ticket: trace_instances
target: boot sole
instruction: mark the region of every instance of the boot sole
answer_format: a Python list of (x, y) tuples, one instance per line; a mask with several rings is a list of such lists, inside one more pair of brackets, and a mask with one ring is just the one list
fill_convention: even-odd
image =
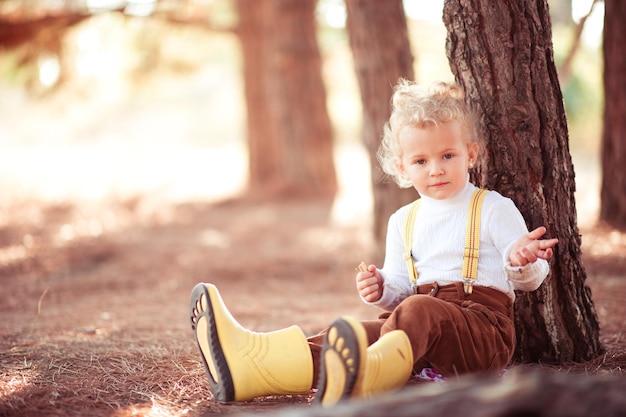
[(331, 406), (339, 402), (350, 398), (357, 387), (359, 377), (363, 372), (365, 357), (365, 350), (367, 346), (367, 337), (362, 326), (358, 321), (348, 318), (339, 318), (331, 325), (325, 336), (321, 356), (320, 373), (317, 385), (318, 390), (313, 403), (325, 406)]
[[(221, 345), (214, 315), (213, 303), (209, 292), (205, 285), (201, 283), (196, 285), (191, 293), (190, 300), (190, 319), (195, 341), (198, 347), (203, 364), (215, 399), (220, 402), (232, 402), (235, 398), (233, 379)], [(198, 326), (199, 322), (203, 317), (206, 321), (206, 334), (198, 334), (202, 329), (198, 330)], [(213, 366), (213, 371), (207, 359), (206, 355), (210, 355), (210, 359)], [(203, 345), (208, 347), (208, 353), (203, 350)], [(207, 304), (205, 311), (203, 304)]]

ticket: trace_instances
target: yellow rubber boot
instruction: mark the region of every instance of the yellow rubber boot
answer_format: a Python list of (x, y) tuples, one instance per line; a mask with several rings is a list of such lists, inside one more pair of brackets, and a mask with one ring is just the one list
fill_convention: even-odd
[(312, 355), (306, 338), (301, 329), (295, 326), (269, 333), (258, 333), (247, 330), (238, 323), (227, 309), (216, 287), (211, 284), (198, 284), (192, 291), (190, 301), (190, 313), (192, 329), (215, 399), (221, 402), (246, 401), (260, 396), (290, 394), (306, 394), (312, 389), (313, 368)]
[(367, 349), (366, 363), (362, 383), (357, 385), (357, 389), (354, 393), (353, 397), (363, 397), (368, 398), (378, 393), (385, 392), (401, 388), (406, 384), (412, 374), (414, 362), (412, 349), (410, 341), (406, 333), (401, 330), (396, 330), (385, 334), (377, 341)]
[(413, 356), (410, 342), (405, 332), (398, 330), (387, 333), (368, 348), (367, 335), (361, 323), (354, 319), (345, 317), (336, 320), (329, 329), (325, 338), (321, 356), (320, 374), (315, 401), (325, 406), (332, 406), (341, 401), (353, 398), (367, 398), (376, 394), (389, 391), (403, 387), (410, 377), (413, 367)]

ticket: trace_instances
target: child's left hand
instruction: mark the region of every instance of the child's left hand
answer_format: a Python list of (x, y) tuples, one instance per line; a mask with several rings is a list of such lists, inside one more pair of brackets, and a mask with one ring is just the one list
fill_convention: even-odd
[(558, 239), (554, 238), (553, 239), (541, 240), (540, 239), (546, 232), (546, 228), (541, 226), (518, 239), (513, 246), (510, 252), (509, 259), (512, 266), (523, 266), (530, 263), (534, 263), (538, 259), (543, 259), (548, 260), (553, 257), (553, 252), (552, 248), (558, 243)]
[(376, 302), (381, 298), (383, 290), (383, 279), (381, 275), (378, 271), (375, 265), (371, 265), (367, 266), (363, 261), (358, 267), (359, 271), (356, 276), (356, 285), (360, 295), (364, 299), (368, 302)]

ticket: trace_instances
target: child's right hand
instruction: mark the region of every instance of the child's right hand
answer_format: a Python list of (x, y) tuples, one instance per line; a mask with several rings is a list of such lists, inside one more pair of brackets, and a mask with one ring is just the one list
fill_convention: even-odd
[(368, 302), (373, 302), (377, 301), (382, 297), (383, 287), (383, 279), (374, 264), (367, 266), (363, 263), (359, 266), (359, 271), (356, 276), (356, 283), (357, 289), (361, 297)]
[(510, 251), (509, 260), (512, 266), (523, 266), (529, 263), (533, 263), (538, 259), (550, 260), (553, 255), (553, 247), (558, 243), (558, 239), (540, 239), (546, 232), (546, 227), (540, 226), (517, 240)]

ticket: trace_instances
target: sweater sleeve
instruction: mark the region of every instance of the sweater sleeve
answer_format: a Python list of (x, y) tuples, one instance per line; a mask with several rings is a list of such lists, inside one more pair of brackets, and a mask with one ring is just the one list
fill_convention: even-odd
[(407, 265), (403, 257), (404, 245), (402, 230), (404, 220), (409, 206), (404, 206), (390, 216), (387, 230), (385, 259), (383, 267), (379, 271), (383, 278), (383, 292), (381, 298), (375, 302), (368, 302), (361, 297), (363, 301), (367, 304), (378, 307), (386, 311), (391, 311), (403, 300), (413, 293), (407, 269)]
[(526, 291), (533, 291), (539, 288), (549, 273), (549, 265), (547, 261), (542, 259), (537, 259), (534, 263), (530, 263), (523, 266), (512, 266), (509, 259), (510, 252), (514, 242), (512, 242), (505, 251), (504, 256), (504, 260), (505, 270), (508, 280), (512, 283), (515, 290)]
[(494, 207), (489, 220), (490, 224), (490, 233), (494, 242), (502, 254), (505, 274), (507, 278), (515, 290), (528, 291), (534, 291), (542, 284), (549, 272), (549, 266), (548, 262), (542, 259), (537, 259), (535, 263), (530, 263), (524, 266), (512, 266), (510, 262), (510, 253), (513, 246), (520, 237), (528, 233), (526, 224), (521, 214), (513, 202), (513, 201), (507, 198), (502, 198)]

